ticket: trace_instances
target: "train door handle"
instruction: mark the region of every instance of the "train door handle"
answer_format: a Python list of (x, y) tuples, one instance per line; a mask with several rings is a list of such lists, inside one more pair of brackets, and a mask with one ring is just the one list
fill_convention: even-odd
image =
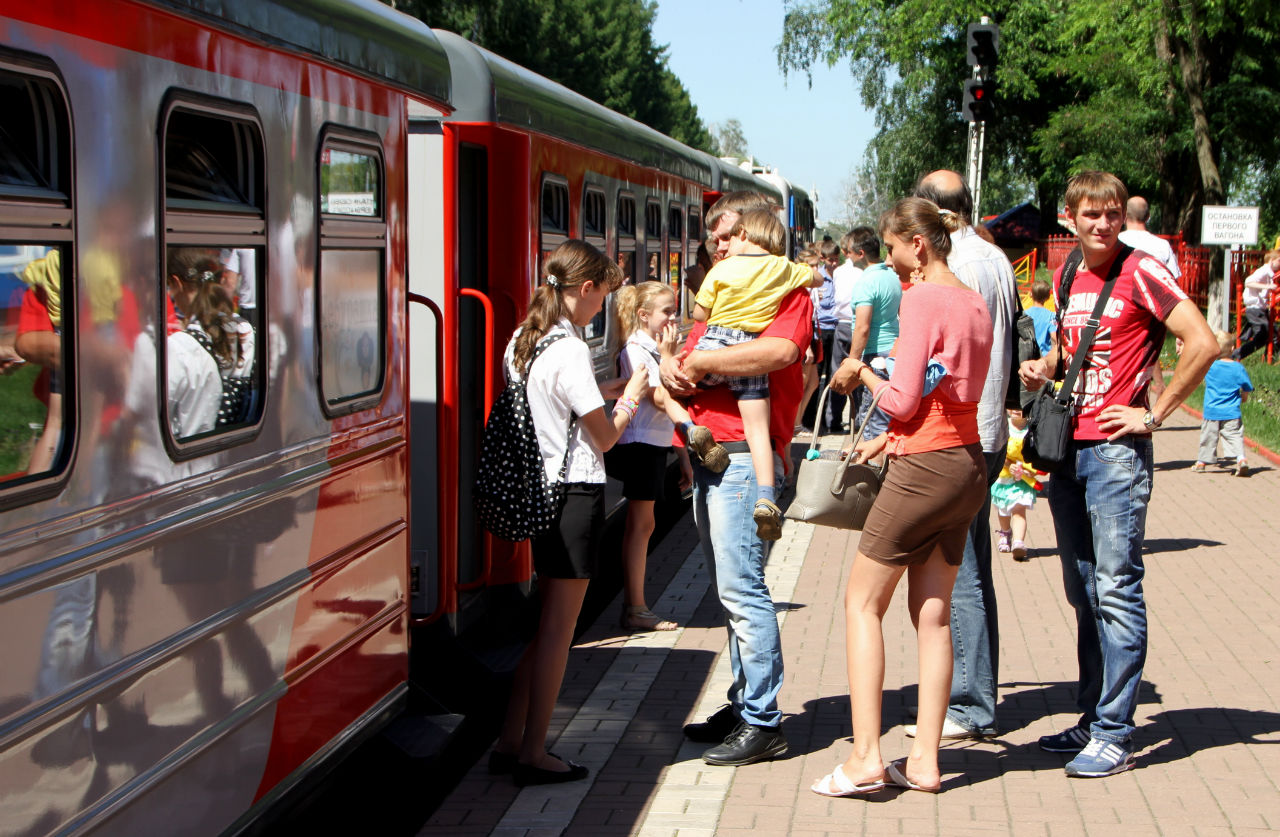
[(470, 288), (459, 288), (459, 294), (463, 297), (471, 297), (477, 299), (480, 303), (484, 312), (484, 413), (486, 422), (493, 403), (494, 319), (494, 311), (493, 304), (489, 297), (481, 291)]

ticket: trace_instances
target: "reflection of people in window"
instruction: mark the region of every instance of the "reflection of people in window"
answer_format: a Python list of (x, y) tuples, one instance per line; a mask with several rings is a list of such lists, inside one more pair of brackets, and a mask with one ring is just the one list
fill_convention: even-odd
[[(166, 284), (174, 312), (167, 324), (166, 353), (167, 393), (170, 428), (175, 437), (184, 438), (213, 430), (222, 398), (222, 385), (218, 358), (230, 362), (229, 341), (220, 329), (214, 329), (220, 338), (215, 344), (206, 326), (215, 322), (217, 309), (214, 299), (215, 289), (225, 297), (225, 292), (218, 283), (221, 273), (218, 263), (204, 251), (196, 248), (170, 248), (167, 269), (168, 278)], [(196, 334), (204, 336), (215, 348), (207, 350)]]
[(31, 475), (51, 469), (62, 441), (63, 392), (61, 368), (62, 358), (62, 322), (60, 251), (53, 249), (44, 256), (29, 263), (20, 276), (29, 287), (23, 296), (14, 350), (27, 361), (43, 367), (34, 384), (33, 396), (46, 405), (46, 416), (42, 432), (33, 449), (27, 471)]
[(361, 374), (362, 386), (366, 389), (370, 388), (374, 359), (374, 342), (367, 330), (361, 336), (357, 344), (357, 359)]

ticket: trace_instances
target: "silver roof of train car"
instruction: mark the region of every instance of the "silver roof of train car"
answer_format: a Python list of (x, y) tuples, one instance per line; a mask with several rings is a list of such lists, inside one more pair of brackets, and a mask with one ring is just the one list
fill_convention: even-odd
[(148, 0), (155, 5), (170, 8), (284, 48), (310, 54), (350, 70), (416, 92), (433, 101), (447, 105), (450, 91), (449, 61), (434, 34), (424, 23), (375, 0)]
[(784, 201), (784, 195), (777, 185), (763, 179), (741, 167), (731, 160), (723, 158), (714, 158), (715, 167), (713, 178), (713, 189), (723, 194), (735, 191), (748, 190), (764, 193), (777, 200), (780, 206)]
[(467, 122), (493, 122), (529, 129), (626, 159), (640, 165), (673, 173), (709, 187), (712, 181), (712, 158), (641, 123), (617, 113), (565, 87), (475, 45), (459, 35), (445, 30), (434, 30), (450, 59), (452, 87), (451, 103), (457, 109), (451, 119)]

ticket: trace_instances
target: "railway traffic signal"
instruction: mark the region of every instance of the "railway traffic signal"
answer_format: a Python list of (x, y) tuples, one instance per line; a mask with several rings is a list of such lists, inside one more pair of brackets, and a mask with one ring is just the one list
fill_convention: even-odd
[(994, 82), (989, 80), (971, 79), (964, 82), (964, 94), (962, 106), (962, 113), (967, 122), (985, 122), (990, 120), (994, 112)]
[(967, 51), (966, 55), (968, 64), (986, 70), (988, 75), (992, 74), (997, 64), (999, 48), (999, 28), (996, 24), (984, 23), (968, 24), (967, 33)]

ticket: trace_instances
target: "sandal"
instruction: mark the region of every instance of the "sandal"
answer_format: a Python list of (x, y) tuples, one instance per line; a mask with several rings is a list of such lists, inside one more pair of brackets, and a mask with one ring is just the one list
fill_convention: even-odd
[(941, 789), (941, 785), (934, 787), (928, 787), (917, 784), (906, 776), (905, 769), (905, 760), (899, 760), (888, 764), (885, 768), (888, 784), (905, 789), (929, 793), (938, 793)]
[(1011, 548), (1011, 540), (1012, 534), (1011, 530), (997, 530), (998, 540), (997, 551), (1002, 554), (1009, 553)]
[(625, 607), (620, 622), (622, 628), (632, 631), (674, 631), (680, 626), (673, 621), (662, 618), (645, 607)]
[(831, 773), (811, 785), (811, 791), (820, 795), (836, 798), (848, 797), (876, 792), (886, 787), (886, 781), (882, 779), (860, 784), (856, 784), (848, 778), (843, 769), (843, 765), (837, 765)]

